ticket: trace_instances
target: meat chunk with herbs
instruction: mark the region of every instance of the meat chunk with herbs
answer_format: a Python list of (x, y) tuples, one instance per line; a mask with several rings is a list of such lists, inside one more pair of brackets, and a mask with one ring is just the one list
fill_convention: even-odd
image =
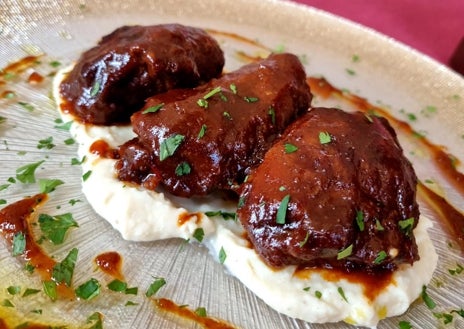
[(312, 97), (307, 83), (304, 69), (298, 58), (291, 54), (275, 54), (257, 62), (245, 66), (207, 84), (191, 90), (174, 90), (150, 98), (143, 109), (132, 116), (131, 121), (137, 138), (120, 147), (120, 159), (116, 165), (120, 179), (141, 184), (149, 189), (154, 189), (160, 184), (168, 191), (177, 196), (188, 197), (207, 194), (217, 190), (233, 190), (235, 185), (243, 180), (251, 167), (257, 165), (273, 142), (286, 127), (299, 116), (307, 111)]
[(367, 271), (392, 270), (402, 263), (412, 263), (419, 258), (413, 231), (419, 217), (419, 210), (416, 201), (416, 175), (410, 163), (405, 157), (393, 129), (385, 119), (366, 115), (360, 112), (350, 113), (335, 109), (314, 108), (290, 126), (276, 144), (267, 152), (261, 165), (252, 171), (243, 187), (237, 214), (256, 250), (268, 264), (278, 267), (288, 265), (331, 268), (340, 268), (347, 271), (362, 269)]
[(65, 102), (62, 106), (63, 110), (71, 113), (84, 122), (93, 124), (106, 125), (129, 122), (131, 114), (140, 109), (148, 97), (175, 88), (187, 88), (194, 87), (220, 75), (224, 65), (224, 55), (215, 39), (199, 28), (189, 27), (177, 24), (148, 26), (123, 26), (101, 39), (97, 46), (83, 53), (72, 70), (60, 85), (60, 93)]

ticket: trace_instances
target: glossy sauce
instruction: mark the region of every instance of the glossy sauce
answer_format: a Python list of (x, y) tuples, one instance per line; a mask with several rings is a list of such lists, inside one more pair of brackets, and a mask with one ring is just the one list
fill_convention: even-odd
[(32, 67), (37, 64), (38, 60), (41, 56), (27, 56), (17, 61), (11, 63), (5, 67), (0, 71), (0, 77), (4, 77), (9, 74), (19, 74), (23, 72), (29, 68)]
[(185, 320), (189, 320), (194, 322), (200, 326), (207, 329), (237, 329), (227, 322), (206, 316), (201, 316), (199, 315), (189, 308), (185, 306), (181, 306), (168, 299), (160, 298), (153, 300), (154, 305), (161, 311), (164, 311), (175, 315)]
[(112, 251), (106, 252), (99, 255), (94, 259), (95, 263), (100, 270), (116, 279), (123, 281), (125, 276), (122, 273), (122, 257), (119, 253)]
[(37, 84), (41, 83), (44, 79), (44, 77), (40, 74), (36, 72), (32, 72), (29, 77), (28, 79), (28, 83), (33, 84)]
[(198, 224), (201, 222), (201, 218), (202, 214), (200, 213), (193, 213), (183, 212), (185, 213), (181, 213), (178, 217), (178, 222), (177, 220), (178, 226), (182, 226), (183, 225), (194, 217), (196, 218), (196, 219), (195, 223)]
[(94, 142), (93, 142), (89, 149), (90, 153), (97, 155), (103, 158), (111, 159), (115, 159), (119, 158), (118, 151), (110, 147), (108, 143), (106, 141), (102, 140), (98, 140)]
[[(34, 267), (34, 271), (40, 274), (43, 281), (48, 281), (52, 279), (52, 272), (53, 268), (57, 262), (45, 253), (42, 249), (36, 242), (36, 240), (32, 234), (32, 230), (31, 226), (34, 212), (39, 207), (47, 200), (47, 194), (38, 194), (34, 196), (26, 198), (9, 205), (0, 211), (0, 232), (4, 237), (12, 249), (14, 236), (20, 233), (24, 234), (26, 242), (25, 250), (20, 257), (29, 264)], [(72, 299), (75, 292), (64, 284), (57, 284), (57, 290), (60, 297)]]
[[(308, 77), (308, 82), (312, 92), (323, 98), (327, 98), (333, 96), (344, 99), (354, 106), (360, 111), (367, 113), (372, 111), (386, 118), (392, 126), (409, 136), (416, 136), (418, 135), (408, 123), (398, 119), (380, 107), (375, 106), (371, 104), (364, 98), (344, 92), (331, 85), (328, 81), (323, 78)], [(446, 200), (431, 190), (421, 184), (417, 187), (419, 192), (437, 213), (446, 230), (456, 241), (459, 245), (462, 251), (464, 251), (464, 214), (455, 208)], [(457, 170), (458, 163), (455, 156), (446, 152), (444, 147), (434, 144), (425, 137), (422, 136), (416, 140), (430, 153), (434, 163), (440, 171), (457, 190), (462, 195), (464, 195), (464, 174)]]

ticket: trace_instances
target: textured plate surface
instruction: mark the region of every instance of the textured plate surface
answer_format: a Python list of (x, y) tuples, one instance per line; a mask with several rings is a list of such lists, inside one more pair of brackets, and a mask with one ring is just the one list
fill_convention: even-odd
[[(70, 159), (76, 156), (76, 147), (63, 142), (70, 137), (67, 132), (53, 128), (58, 117), (53, 100), (49, 98), (52, 78), (46, 75), (56, 70), (49, 62), (58, 61), (64, 66), (75, 60), (82, 51), (95, 44), (100, 37), (124, 24), (153, 24), (174, 22), (233, 33), (258, 41), (272, 49), (284, 49), (301, 56), (305, 63), (308, 75), (325, 77), (337, 87), (349, 90), (388, 110), (400, 119), (409, 120), (414, 129), (424, 133), (434, 143), (447, 146), (448, 151), (464, 161), (464, 80), (444, 67), (410, 49), (367, 29), (319, 11), (285, 2), (268, 0), (166, 1), (131, 0), (95, 1), (25, 1), (3, 0), (0, 4), (0, 68), (31, 54), (45, 54), (36, 68), (46, 79), (37, 85), (24, 82), (24, 76), (14, 77), (0, 88), (0, 94), (12, 89), (16, 95), (15, 99), (0, 98), (0, 116), (7, 119), (0, 124), (0, 185), (6, 184), (19, 166), (45, 159), (45, 163), (37, 173), (38, 177), (59, 178), (65, 181), (51, 196), (43, 211), (55, 214), (72, 212), (80, 227), (69, 234), (65, 244), (58, 247), (43, 245), (48, 252), (61, 260), (73, 246), (79, 248), (79, 258), (74, 279), (79, 284), (92, 276), (104, 282), (109, 279), (94, 269), (93, 258), (103, 251), (116, 250), (124, 257), (123, 272), (130, 285), (139, 287), (139, 296), (105, 294), (90, 302), (71, 303), (60, 301), (52, 303), (40, 294), (29, 299), (9, 295), (6, 290), (9, 285), (41, 289), (39, 279), (26, 273), (4, 244), (0, 244), (0, 300), (10, 299), (16, 308), (0, 307), (0, 315), (17, 313), (30, 320), (54, 319), (51, 324), (70, 323), (79, 326), (95, 311), (104, 313), (104, 328), (196, 328), (195, 324), (176, 321), (171, 315), (159, 314), (143, 294), (154, 277), (164, 277), (168, 283), (159, 294), (181, 304), (187, 304), (194, 309), (199, 306), (205, 307), (210, 315), (227, 321), (241, 328), (351, 328), (346, 324), (310, 324), (278, 314), (253, 295), (237, 280), (228, 275), (203, 248), (177, 240), (143, 243), (125, 241), (87, 205), (80, 189), (81, 172), (79, 167), (70, 165)], [(450, 276), (449, 270), (464, 264), (462, 253), (444, 232), (438, 219), (425, 203), (421, 203), (421, 211), (436, 222), (431, 233), (440, 258), (438, 268), (428, 290), (437, 305), (434, 311), (440, 313), (463, 308), (464, 273)], [(433, 180), (452, 204), (463, 209), (464, 199), (431, 164), (426, 154), (414, 144), (404, 139), (406, 153), (413, 163), (421, 180)], [(437, 328), (441, 323), (423, 303), (415, 303), (405, 315), (380, 322), (379, 328), (398, 328), (399, 321), (408, 321), (416, 328)], [(231, 70), (241, 64), (235, 55), (238, 49), (254, 54), (258, 49), (238, 39), (218, 35), (227, 56), (226, 67)], [(0, 192), (0, 198), (10, 203), (38, 192), (37, 184), (12, 184)], [(49, 150), (37, 148), (38, 141), (53, 135), (55, 147)], [(454, 327), (464, 327), (464, 321), (455, 313)], [(124, 306), (128, 299), (139, 304), (135, 306)], [(72, 206), (68, 202), (72, 199), (83, 200)], [(43, 308), (41, 316), (30, 311)], [(323, 100), (316, 99), (316, 104), (323, 104)]]

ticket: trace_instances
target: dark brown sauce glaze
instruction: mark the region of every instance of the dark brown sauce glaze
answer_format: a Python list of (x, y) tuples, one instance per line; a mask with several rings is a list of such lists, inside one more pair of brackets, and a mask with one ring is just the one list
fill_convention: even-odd
[[(52, 271), (57, 262), (45, 253), (43, 249), (38, 245), (32, 234), (32, 229), (31, 225), (34, 213), (47, 199), (47, 194), (38, 194), (34, 196), (25, 198), (9, 205), (0, 211), (0, 232), (4, 237), (11, 249), (12, 247), (15, 234), (23, 234), (25, 238), (26, 242), (25, 250), (20, 256), (25, 262), (34, 267), (35, 272), (39, 273), (43, 281), (47, 281), (52, 280)], [(64, 284), (57, 283), (57, 290), (60, 297), (72, 299), (74, 296), (74, 291), (69, 287)]]
[(123, 260), (121, 255), (114, 251), (110, 251), (100, 254), (94, 258), (95, 263), (100, 270), (116, 279), (120, 280), (124, 280), (124, 276), (122, 273), (122, 264)]
[[(372, 112), (380, 115), (386, 118), (394, 128), (399, 130), (408, 136), (417, 136), (419, 135), (408, 123), (398, 119), (384, 109), (370, 103), (365, 99), (359, 96), (345, 92), (331, 85), (328, 81), (323, 78), (309, 77), (308, 82), (313, 93), (323, 98), (327, 98), (333, 96), (346, 100), (358, 110), (368, 113)], [(456, 241), (459, 245), (462, 251), (464, 251), (464, 215), (449, 203), (446, 199), (441, 197), (431, 190), (421, 184), (417, 187), (419, 192), (437, 213), (441, 222), (447, 231)], [(457, 170), (458, 161), (456, 157), (451, 154), (447, 153), (444, 147), (433, 143), (425, 137), (422, 136), (416, 140), (430, 153), (433, 162), (444, 176), (456, 189), (462, 195), (464, 195), (464, 174)]]
[(217, 319), (207, 316), (203, 316), (196, 313), (196, 312), (185, 306), (178, 305), (169, 299), (163, 298), (152, 300), (157, 309), (164, 312), (170, 313), (179, 317), (184, 320), (192, 321), (196, 324), (204, 328), (209, 329), (236, 329), (236, 327), (222, 320)]

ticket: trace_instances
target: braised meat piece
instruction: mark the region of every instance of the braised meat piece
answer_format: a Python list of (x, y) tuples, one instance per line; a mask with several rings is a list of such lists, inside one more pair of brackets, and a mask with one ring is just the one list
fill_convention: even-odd
[(265, 261), (272, 266), (296, 265), (312, 267), (339, 268), (350, 272), (360, 269), (369, 271), (392, 270), (402, 263), (412, 263), (418, 259), (418, 251), (412, 231), (419, 219), (419, 210), (415, 199), (417, 178), (409, 161), (405, 158), (394, 131), (385, 119), (366, 115), (360, 112), (350, 113), (335, 109), (314, 108), (291, 125), (275, 145), (267, 152), (261, 165), (252, 171), (243, 187), (238, 216), (255, 248)]
[(117, 29), (102, 39), (97, 46), (83, 53), (76, 65), (60, 85), (60, 94), (66, 102), (62, 105), (62, 109), (73, 114), (84, 122), (105, 125), (128, 122), (131, 114), (140, 109), (148, 97), (175, 88), (187, 88), (194, 87), (220, 75), (224, 65), (224, 55), (217, 42), (202, 29), (175, 24), (149, 26), (125, 26)]
[(161, 182), (166, 190), (177, 196), (188, 197), (196, 195), (205, 195), (216, 190), (230, 190), (245, 177), (250, 167), (258, 164), (277, 136), (296, 118), (307, 111), (312, 97), (306, 79), (304, 68), (296, 56), (291, 54), (274, 54), (263, 60), (247, 65), (216, 80), (192, 90), (174, 90), (150, 98), (143, 109), (133, 115), (131, 119), (134, 131), (139, 137), (120, 147), (120, 160), (115, 164), (121, 180), (142, 184), (149, 189), (155, 189)]

